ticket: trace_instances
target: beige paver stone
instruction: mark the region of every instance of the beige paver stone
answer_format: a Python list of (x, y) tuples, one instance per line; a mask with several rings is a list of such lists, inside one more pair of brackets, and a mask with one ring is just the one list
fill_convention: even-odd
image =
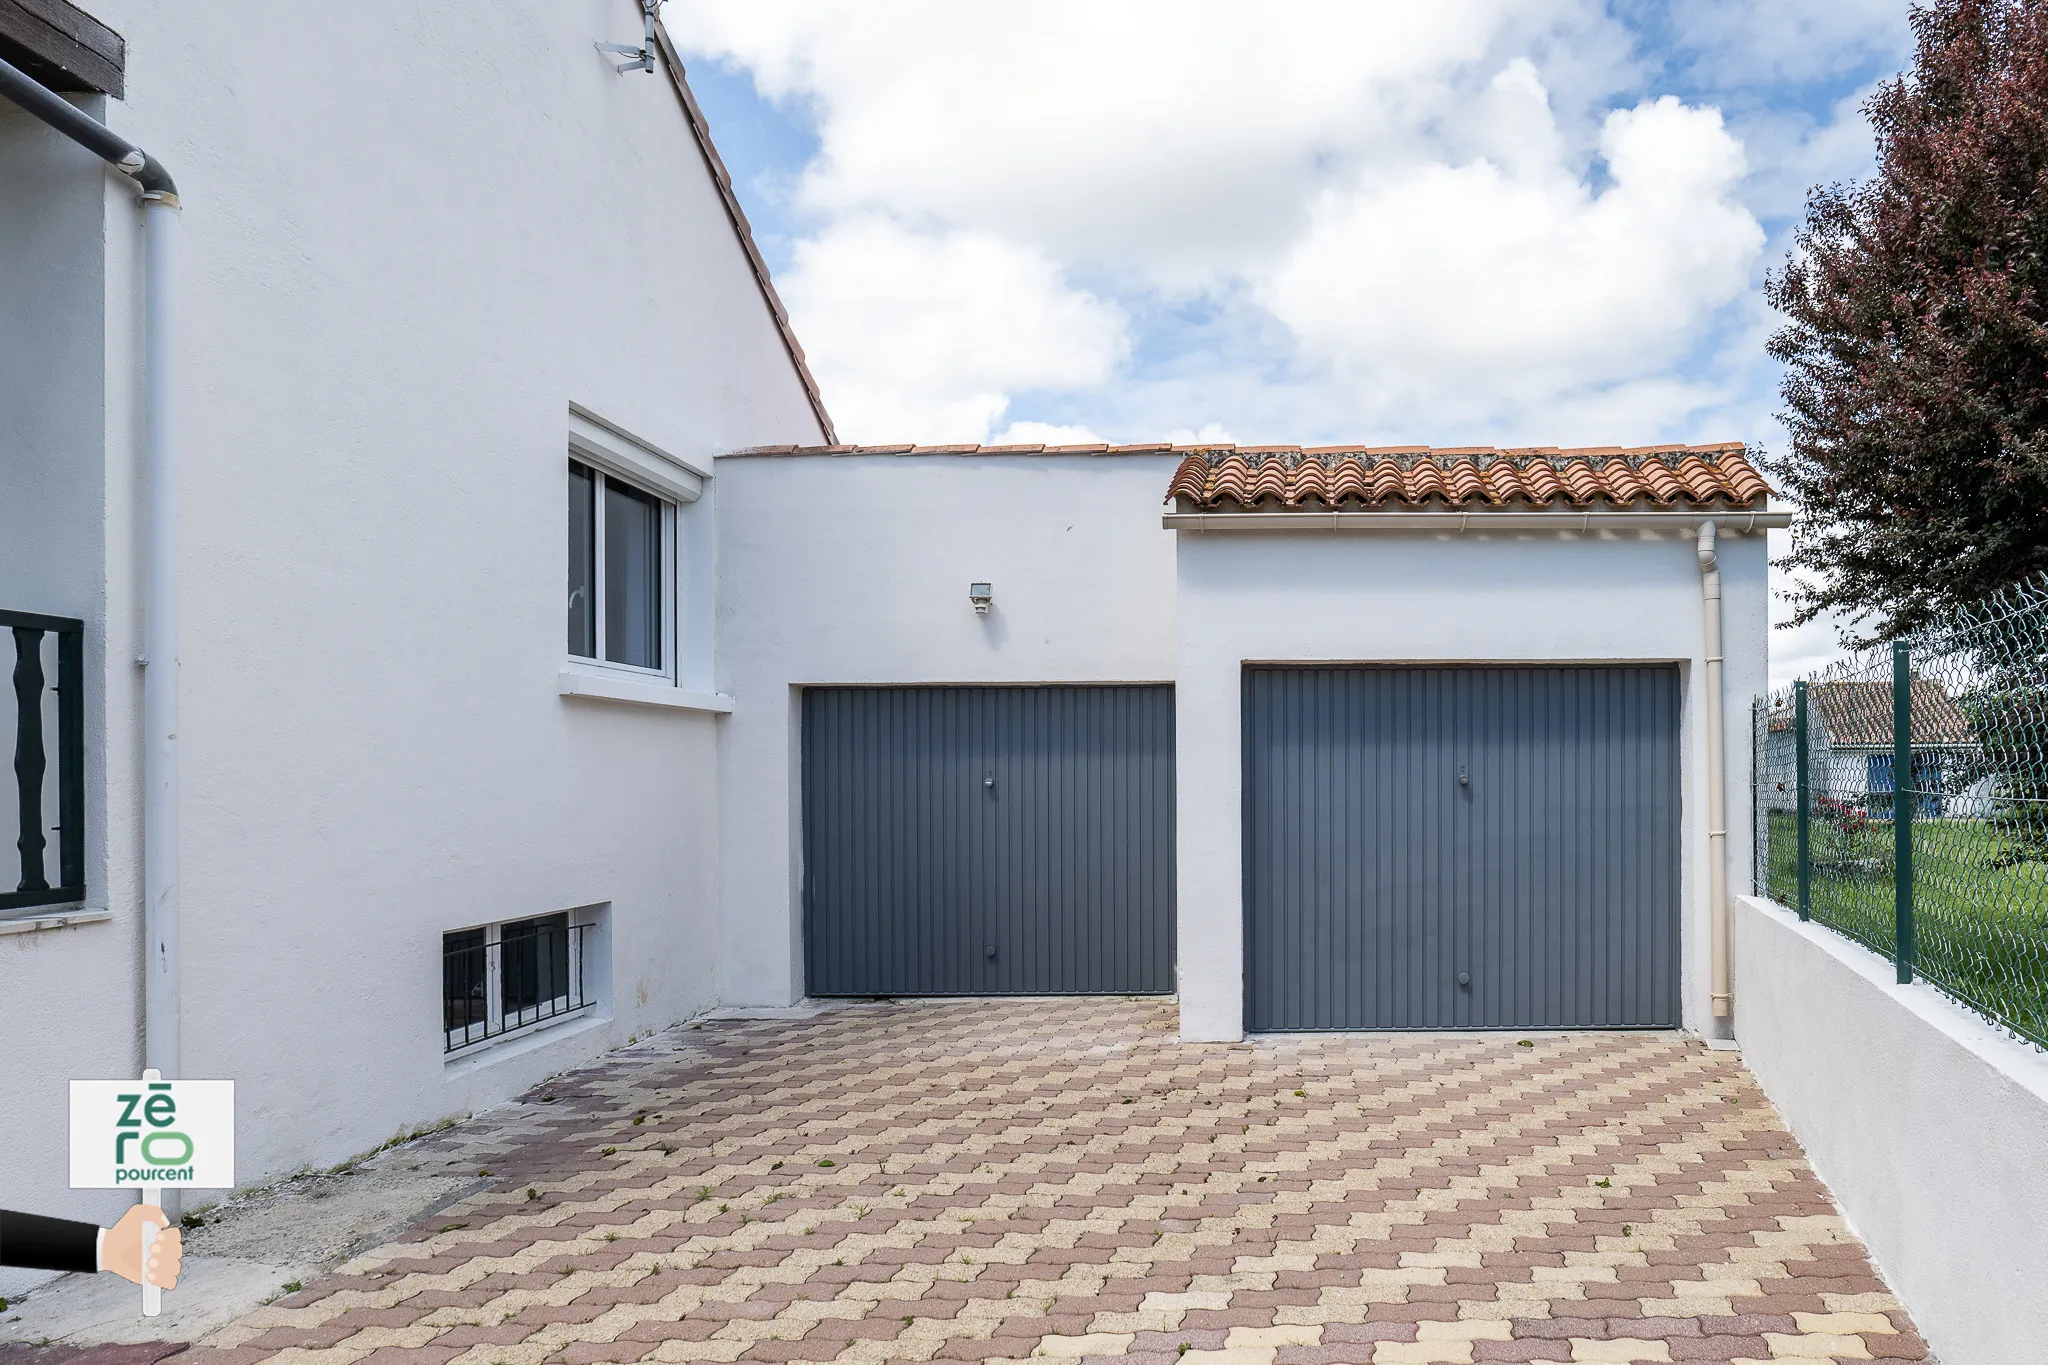
[(1513, 1324), (1509, 1321), (1485, 1319), (1459, 1319), (1447, 1321), (1440, 1320), (1419, 1322), (1417, 1329), (1418, 1341), (1433, 1341), (1511, 1340)]
[(1321, 1343), (1322, 1327), (1315, 1325), (1278, 1325), (1266, 1328), (1233, 1327), (1227, 1333), (1225, 1348), (1235, 1348), (1268, 1350), (1284, 1346), (1312, 1346)]
[(1042, 1339), (1031, 1353), (1034, 1357), (1079, 1357), (1093, 1355), (1123, 1354), (1135, 1339), (1131, 1334), (1094, 1333), (1080, 1336), (1048, 1336)]
[(1573, 1362), (1659, 1362), (1668, 1362), (1672, 1359), (1668, 1345), (1665, 1341), (1628, 1338), (1612, 1338), (1603, 1340), (1575, 1337), (1570, 1339)]
[(1896, 1330), (1889, 1318), (1876, 1311), (1844, 1311), (1839, 1310), (1824, 1314), (1795, 1311), (1792, 1315), (1802, 1334), (1836, 1333), (1841, 1334), (1883, 1333), (1895, 1334)]
[(1639, 1300), (1642, 1312), (1646, 1316), (1683, 1318), (1692, 1317), (1723, 1317), (1735, 1315), (1735, 1310), (1727, 1297), (1717, 1298), (1700, 1295), (1685, 1295), (1677, 1297), (1646, 1297)]
[(1472, 1365), (1474, 1359), (1472, 1342), (1468, 1340), (1419, 1340), (1415, 1342), (1383, 1341), (1375, 1344), (1372, 1365)]
[(1602, 1265), (1567, 1265), (1563, 1266), (1538, 1266), (1533, 1268), (1533, 1282), (1548, 1285), (1602, 1283), (1615, 1283), (1618, 1279), (1615, 1267)]
[(1870, 1353), (1860, 1336), (1835, 1333), (1822, 1333), (1793, 1335), (1767, 1332), (1763, 1337), (1776, 1359), (1871, 1359)]

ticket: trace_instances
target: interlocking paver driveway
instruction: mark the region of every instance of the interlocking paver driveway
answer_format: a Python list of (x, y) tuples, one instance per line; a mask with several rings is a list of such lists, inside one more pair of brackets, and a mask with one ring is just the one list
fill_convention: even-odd
[(219, 1335), (193, 1365), (249, 1360), (539, 1362), (1117, 1359), (1136, 1365), (1925, 1359), (1924, 1347), (1738, 1059), (1671, 1034), (1342, 1037), (1179, 1045), (1165, 1001), (937, 1001), (839, 1010), (808, 1020), (706, 1024), (551, 1083), (527, 1139), (490, 1160), (499, 1184)]

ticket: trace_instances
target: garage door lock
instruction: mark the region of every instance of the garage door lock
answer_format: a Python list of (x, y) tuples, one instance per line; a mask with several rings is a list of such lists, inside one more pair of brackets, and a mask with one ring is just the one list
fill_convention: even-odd
[(1460, 972), (1457, 976), (1457, 984), (1461, 987), (1469, 987), (1470, 983), (1470, 974), (1465, 972)]

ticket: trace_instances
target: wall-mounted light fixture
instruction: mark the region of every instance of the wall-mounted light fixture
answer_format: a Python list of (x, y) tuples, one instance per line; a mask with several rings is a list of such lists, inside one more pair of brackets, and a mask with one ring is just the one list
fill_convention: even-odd
[(977, 615), (986, 615), (991, 607), (993, 599), (992, 583), (977, 582), (970, 584), (969, 599)]

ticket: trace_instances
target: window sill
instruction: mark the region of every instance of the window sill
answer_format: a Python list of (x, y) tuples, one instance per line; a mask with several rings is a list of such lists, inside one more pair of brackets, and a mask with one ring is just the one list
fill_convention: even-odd
[(540, 1021), (444, 1055), (444, 1077), (454, 1079), (497, 1063), (507, 1061), (610, 1025), (611, 1017), (598, 1011), (594, 1004), (571, 1013)]
[(559, 674), (559, 693), (565, 697), (719, 714), (731, 713), (734, 704), (731, 698), (721, 695), (686, 691), (662, 682), (648, 681), (621, 675), (608, 675), (592, 671), (564, 668)]
[(80, 908), (40, 913), (26, 913), (0, 919), (0, 936), (33, 932), (107, 921), (113, 918), (111, 910)]

